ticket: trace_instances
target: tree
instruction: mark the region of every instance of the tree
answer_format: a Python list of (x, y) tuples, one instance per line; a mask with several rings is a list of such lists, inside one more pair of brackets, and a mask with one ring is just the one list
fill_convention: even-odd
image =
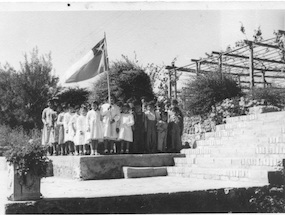
[(30, 54), (30, 60), (28, 54), (24, 54), (24, 61), (20, 62), (21, 68), (17, 73), (11, 66), (7, 65), (1, 69), (0, 74), (1, 89), (0, 93), (1, 103), (1, 110), (0, 117), (2, 123), (7, 124), (12, 127), (18, 126), (22, 126), (27, 130), (34, 128), (39, 128), (42, 126), (41, 115), (42, 110), (46, 107), (47, 100), (52, 98), (51, 91), (57, 92), (57, 88), (58, 78), (51, 74), (52, 71), (51, 54), (39, 56), (39, 52), (37, 48), (34, 48)]
[[(139, 100), (143, 95), (149, 99), (153, 99), (154, 96), (149, 76), (145, 73), (143, 68), (137, 64), (137, 62), (129, 60), (126, 56), (122, 56), (124, 60), (114, 62), (111, 66), (109, 74), (111, 94), (116, 96), (119, 100), (125, 102), (127, 99), (132, 98)], [(101, 102), (108, 97), (107, 74), (101, 76), (99, 81), (95, 83), (91, 94), (89, 98), (91, 100), (95, 99)]]
[(57, 99), (58, 97), (58, 102), (61, 104), (69, 105), (74, 106), (79, 106), (83, 104), (87, 103), (89, 94), (90, 93), (87, 89), (81, 88), (62, 88), (56, 95)]
[(231, 98), (242, 95), (241, 88), (237, 84), (235, 80), (230, 76), (222, 75), (217, 72), (215, 73), (211, 73), (204, 75), (200, 75), (196, 77), (193, 81), (188, 84), (188, 89), (191, 94), (190, 100), (188, 104), (188, 110), (193, 114), (204, 114), (208, 113), (211, 109), (211, 107), (217, 103), (222, 101), (227, 98)]

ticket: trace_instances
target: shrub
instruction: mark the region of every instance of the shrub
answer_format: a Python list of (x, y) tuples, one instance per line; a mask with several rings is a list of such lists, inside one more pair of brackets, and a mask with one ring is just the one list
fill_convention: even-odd
[(28, 140), (29, 136), (23, 133), (23, 139), (17, 139), (11, 140), (10, 144), (8, 145), (8, 149), (5, 153), (6, 160), (9, 164), (13, 164), (15, 167), (15, 171), (18, 176), (24, 185), (26, 177), (29, 171), (30, 174), (40, 177), (44, 177), (48, 168), (49, 160), (46, 155), (46, 148), (41, 145), (41, 140), (40, 138)]
[(248, 109), (245, 103), (243, 103), (241, 99), (238, 97), (237, 97), (230, 99), (226, 99), (221, 102), (218, 103), (214, 106), (213, 106), (211, 111), (208, 117), (217, 124), (222, 124), (226, 118), (236, 116), (245, 115), (248, 111)]
[(247, 95), (247, 97), (253, 100), (264, 103), (266, 105), (271, 105), (279, 107), (279, 108), (284, 107), (284, 101), (285, 89), (276, 89), (270, 87), (268, 88), (255, 88), (252, 90), (252, 94), (250, 91)]
[(284, 187), (284, 186), (279, 187), (275, 187), (265, 186), (266, 187), (257, 188), (254, 195), (251, 197), (250, 201), (250, 205), (251, 209), (253, 212), (264, 213), (284, 213), (285, 211)]
[(229, 76), (223, 75), (222, 77), (220, 73), (213, 73), (209, 74), (197, 76), (195, 80), (189, 83), (189, 86), (191, 94), (191, 98), (188, 104), (188, 108), (191, 114), (198, 115), (198, 114), (203, 115), (208, 114), (211, 110), (212, 106), (213, 106), (217, 103), (222, 101), (227, 98), (231, 98), (242, 95), (241, 89), (233, 78)]
[[(109, 73), (111, 94), (116, 96), (118, 100), (126, 102), (129, 98), (133, 98), (139, 100), (143, 96), (147, 98), (147, 100), (154, 98), (154, 95), (151, 83), (150, 77), (145, 73), (145, 69), (137, 65), (137, 63), (129, 60), (128, 58), (124, 57), (124, 60), (115, 62), (111, 65), (111, 68)], [(90, 95), (89, 99), (97, 99), (102, 103), (108, 95), (107, 75), (105, 74), (101, 76), (99, 81), (94, 84), (93, 90)]]

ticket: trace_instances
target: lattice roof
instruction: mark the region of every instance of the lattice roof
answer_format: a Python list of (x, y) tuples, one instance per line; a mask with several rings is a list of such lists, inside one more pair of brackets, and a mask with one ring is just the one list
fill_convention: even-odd
[[(240, 82), (241, 86), (245, 88), (252, 87), (253, 85), (258, 86), (267, 86), (272, 84), (276, 87), (285, 87), (285, 31), (279, 30), (275, 37), (265, 40), (259, 40), (253, 41), (245, 40), (239, 43), (236, 48), (221, 52), (213, 51), (207, 58), (197, 59), (191, 59), (192, 63), (183, 67), (177, 67), (167, 66), (166, 69), (175, 69), (184, 72), (197, 73), (197, 74), (221, 71), (223, 73), (233, 75)], [(253, 68), (251, 71), (251, 64), (251, 63)], [(252, 78), (253, 75), (253, 82)]]

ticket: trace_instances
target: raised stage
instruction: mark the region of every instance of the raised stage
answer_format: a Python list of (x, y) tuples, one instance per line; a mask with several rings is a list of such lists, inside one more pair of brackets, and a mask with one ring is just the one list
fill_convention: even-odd
[[(52, 165), (51, 169), (53, 173), (49, 174), (58, 177), (69, 178), (76, 179), (86, 180), (111, 179), (115, 179), (124, 178), (124, 174), (123, 167), (159, 167), (174, 166), (174, 157), (185, 157), (185, 154), (175, 153), (160, 153), (158, 154), (124, 154), (114, 155), (84, 156), (52, 156), (48, 157), (52, 160)], [(158, 171), (156, 169), (151, 172)]]

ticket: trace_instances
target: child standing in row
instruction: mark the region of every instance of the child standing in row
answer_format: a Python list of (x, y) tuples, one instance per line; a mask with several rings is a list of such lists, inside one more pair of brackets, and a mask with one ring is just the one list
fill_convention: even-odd
[(132, 127), (134, 124), (134, 118), (132, 113), (130, 113), (130, 108), (128, 104), (124, 104), (122, 108), (122, 111), (119, 122), (119, 131), (118, 140), (121, 141), (121, 146), (120, 153), (124, 153), (124, 147), (125, 149), (125, 153), (129, 153), (129, 146), (133, 141), (133, 134)]
[(75, 150), (77, 155), (83, 155), (83, 146), (85, 143), (86, 124), (86, 115), (87, 111), (85, 106), (83, 106), (79, 109), (78, 107), (76, 111), (76, 112), (72, 118), (71, 120), (73, 125), (73, 130), (75, 135), (74, 138)]
[(103, 141), (103, 134), (101, 117), (99, 109), (99, 105), (98, 102), (94, 101), (91, 105), (91, 109), (92, 108), (87, 114), (87, 131), (89, 134), (90, 135), (86, 137), (87, 142), (90, 142), (92, 153), (92, 155), (99, 155), (98, 152), (98, 143)]
[(145, 115), (143, 111), (142, 110), (142, 106), (140, 102), (136, 101), (135, 103), (134, 101), (134, 117), (133, 136), (133, 153), (144, 153), (146, 149), (145, 148)]
[(156, 115), (153, 102), (151, 102), (147, 104), (147, 110), (145, 113), (145, 119), (146, 137), (146, 148), (147, 152), (154, 153), (157, 151), (157, 133), (156, 124), (157, 122)]
[(166, 152), (167, 146), (167, 130), (168, 126), (167, 119), (167, 113), (165, 112), (161, 112), (161, 118), (162, 119), (158, 120), (157, 127), (158, 141), (157, 146), (158, 152)]

